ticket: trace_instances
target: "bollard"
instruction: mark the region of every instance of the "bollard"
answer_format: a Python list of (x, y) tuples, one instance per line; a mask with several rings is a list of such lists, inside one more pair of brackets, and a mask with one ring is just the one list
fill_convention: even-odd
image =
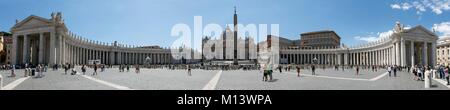
[(0, 76), (0, 90), (2, 90), (3, 86), (3, 78), (1, 74)]

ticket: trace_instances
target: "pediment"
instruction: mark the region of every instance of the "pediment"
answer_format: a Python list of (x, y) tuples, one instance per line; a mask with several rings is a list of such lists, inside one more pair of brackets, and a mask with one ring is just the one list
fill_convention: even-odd
[(29, 29), (29, 28), (42, 27), (51, 26), (52, 24), (50, 20), (36, 16), (32, 15), (33, 16), (28, 17), (15, 25), (16, 26), (13, 26), (12, 30)]
[(425, 39), (436, 39), (437, 41), (438, 37), (438, 36), (432, 32), (422, 26), (418, 26), (414, 27), (405, 31), (405, 33), (407, 33), (409, 35), (416, 35), (422, 37), (428, 37)]

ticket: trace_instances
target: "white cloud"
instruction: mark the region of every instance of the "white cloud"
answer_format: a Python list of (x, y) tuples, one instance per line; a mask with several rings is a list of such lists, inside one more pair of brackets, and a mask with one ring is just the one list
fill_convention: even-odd
[(444, 37), (450, 37), (450, 22), (441, 22), (443, 23), (435, 24), (433, 25), (432, 29), (439, 33), (441, 38)]
[(450, 11), (450, 0), (414, 0), (411, 2), (398, 3), (392, 4), (390, 5), (392, 9), (396, 9), (405, 11), (414, 9), (416, 12), (416, 13), (420, 15), (425, 12), (429, 9), (434, 13), (438, 15), (439, 15), (446, 11)]
[(357, 39), (355, 40), (359, 40), (368, 42), (372, 42), (377, 40), (378, 38), (377, 37), (369, 36), (365, 37), (357, 36), (353, 38)]
[(354, 39), (363, 41), (368, 42), (373, 42), (379, 40), (383, 38), (386, 38), (392, 35), (395, 32), (392, 30), (391, 30), (384, 32), (380, 32), (376, 33), (376, 35), (372, 32), (367, 34), (370, 34), (367, 36), (361, 37), (363, 36), (358, 36), (354, 37)]
[(398, 4), (391, 4), (391, 8), (394, 9), (401, 9), (401, 6)]

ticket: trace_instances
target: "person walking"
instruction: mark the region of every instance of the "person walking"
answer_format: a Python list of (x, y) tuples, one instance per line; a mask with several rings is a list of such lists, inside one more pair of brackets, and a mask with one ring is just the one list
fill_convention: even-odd
[(119, 72), (121, 72), (122, 65), (119, 65), (118, 70), (119, 68)]
[(422, 67), (418, 67), (417, 69), (418, 77), (418, 81), (422, 81), (423, 71), (422, 72)]
[(36, 68), (37, 73), (36, 78), (41, 78), (42, 76), (42, 67), (39, 63), (38, 66)]
[[(284, 68), (280, 65), (279, 67), (278, 65), (279, 72), (282, 73), (282, 68)], [(287, 68), (286, 67), (286, 69), (287, 69)]]
[(316, 75), (315, 72), (315, 65), (311, 65), (312, 75)]
[(140, 71), (140, 68), (138, 64), (135, 66), (136, 70), (137, 75)]
[(128, 65), (126, 65), (127, 72), (129, 72), (130, 66)]
[(414, 76), (413, 80), (419, 80), (418, 73), (416, 66), (415, 66), (411, 68), (411, 70)]
[(268, 74), (267, 64), (261, 64), (262, 69), (261, 67), (263, 75), (263, 80), (264, 82), (268, 81), (268, 76), (267, 78)]
[(67, 63), (65, 66), (64, 64), (65, 75), (67, 75), (67, 71), (69, 70), (69, 65)]
[[(15, 77), (16, 76), (15, 73), (15, 65), (12, 65), (11, 72), (11, 77)], [(27, 74), (25, 74), (24, 77), (27, 77)], [(25, 73), (26, 73), (26, 72), (25, 71)]]
[(24, 74), (27, 76), (31, 76), (33, 75), (29, 74), (29, 71), (27, 67), (25, 67)]
[(272, 81), (273, 79), (272, 72), (273, 74), (273, 65), (269, 59), (268, 66), (267, 64), (268, 68), (268, 71), (269, 81)]
[(395, 78), (397, 76), (397, 72), (398, 66), (396, 65), (395, 64), (393, 69), (394, 75)]
[(359, 76), (359, 69), (360, 69), (358, 65), (356, 68), (356, 75)]
[(191, 68), (189, 64), (188, 66), (187, 64), (188, 76), (192, 76), (191, 72)]
[(93, 66), (94, 70), (93, 75), (97, 75), (97, 70), (98, 68), (96, 63), (94, 63), (94, 68)]
[(387, 70), (389, 74), (389, 77), (391, 77), (391, 75), (392, 69), (390, 65), (389, 67), (388, 65)]
[(298, 75), (296, 76), (300, 77), (300, 70), (301, 72), (300, 67), (298, 64), (296, 67)]
[(439, 71), (440, 75), (440, 79), (446, 79), (445, 76), (445, 72), (444, 72), (446, 68), (442, 65), (441, 64), (439, 68), (440, 72)]
[(450, 70), (449, 66), (447, 66), (444, 71), (444, 74), (447, 81), (447, 85), (450, 85), (449, 77), (450, 75), (449, 76), (450, 72), (449, 74)]
[(83, 73), (84, 76), (86, 71), (86, 66), (84, 65), (82, 65), (81, 69)]
[(44, 72), (47, 72), (48, 66), (46, 63), (44, 66)]
[(101, 71), (99, 72), (104, 72), (105, 68), (105, 65), (101, 65)]
[(425, 81), (424, 85), (425, 83), (425, 88), (430, 88), (432, 80), (431, 77), (432, 72), (431, 74), (431, 68), (429, 66), (425, 66), (424, 83)]

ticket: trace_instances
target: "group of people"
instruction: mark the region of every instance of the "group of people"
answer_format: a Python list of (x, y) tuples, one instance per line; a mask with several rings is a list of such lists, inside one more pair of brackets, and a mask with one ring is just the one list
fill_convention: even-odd
[(447, 81), (447, 85), (450, 85), (449, 76), (450, 78), (449, 73), (450, 75), (450, 67), (448, 66), (439, 65), (437, 68), (437, 74), (438, 72), (437, 78), (444, 80), (445, 80)]
[[(125, 68), (128, 73), (130, 70), (130, 65), (119, 65), (118, 69), (119, 67), (119, 72), (125, 72)], [(136, 64), (135, 66), (134, 64), (135, 72), (136, 73), (140, 73), (140, 65)]]
[[(71, 75), (76, 75), (78, 72), (75, 67), (75, 65), (72, 65), (67, 63), (67, 64), (62, 65), (62, 66), (64, 69), (64, 74), (67, 75), (68, 73), (69, 71)], [(105, 65), (99, 65), (94, 63), (94, 64), (90, 66), (94, 69), (92, 70), (94, 70), (92, 74), (93, 76), (98, 75), (98, 68), (101, 68), (101, 72), (103, 72), (105, 69)], [(81, 68), (80, 68), (83, 75), (86, 75), (87, 70), (88, 66), (86, 65), (82, 65)]]
[(450, 70), (449, 66), (445, 66), (441, 65), (438, 66), (433, 69), (432, 67), (428, 66), (416, 66), (418, 65), (411, 67), (411, 71), (414, 75), (414, 76), (413, 80), (420, 81), (424, 81), (426, 77), (430, 79), (434, 77), (434, 78), (439, 79), (446, 80), (448, 86), (449, 84), (450, 86), (449, 75), (449, 70)]
[(388, 72), (390, 78), (392, 75), (391, 75), (392, 73), (394, 77), (397, 77), (397, 72), (399, 69), (400, 68), (396, 65), (392, 65), (394, 66), (387, 66), (386, 68)]
[(125, 72), (125, 68), (127, 72), (129, 72), (130, 66), (131, 65), (122, 65), (124, 64), (120, 65), (119, 66), (118, 70), (119, 68), (119, 72)]
[[(42, 64), (39, 64), (35, 66), (33, 65), (26, 64), (23, 66), (24, 72), (24, 77), (32, 76), (33, 77), (37, 78), (41, 78), (45, 76), (43, 73), (47, 71), (47, 66)], [(11, 75), (8, 77), (16, 77), (16, 69), (15, 65), (11, 65), (9, 69), (11, 70)]]

